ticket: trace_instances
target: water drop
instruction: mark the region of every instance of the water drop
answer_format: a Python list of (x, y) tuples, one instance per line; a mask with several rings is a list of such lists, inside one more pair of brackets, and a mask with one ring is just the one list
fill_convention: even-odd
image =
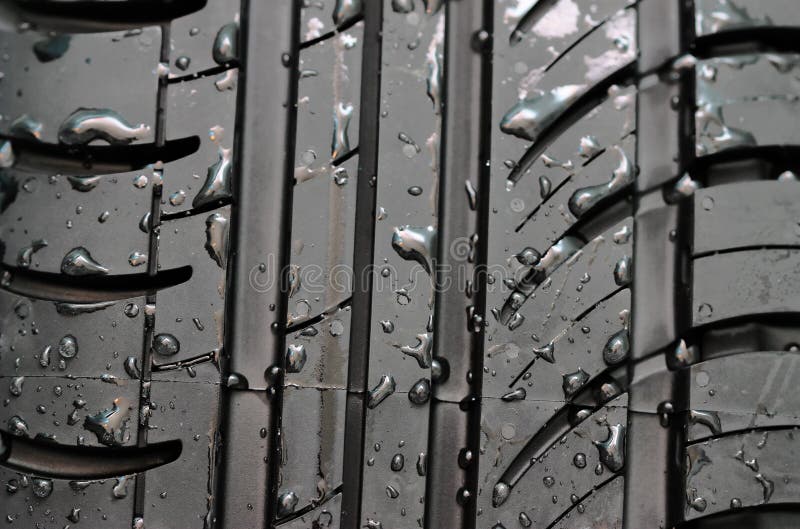
[(279, 496), (278, 501), (278, 511), (277, 515), (279, 518), (284, 517), (294, 512), (299, 500), (295, 492), (291, 491), (286, 491)]
[(563, 389), (565, 396), (568, 399), (575, 395), (586, 383), (590, 379), (589, 374), (580, 368), (577, 371), (563, 375), (562, 389)]
[(426, 403), (430, 397), (430, 382), (427, 378), (423, 378), (414, 383), (408, 393), (408, 399), (414, 404), (421, 405)]
[(627, 329), (622, 329), (610, 337), (603, 349), (603, 360), (609, 365), (615, 365), (623, 361), (628, 357), (630, 350), (629, 334)]
[(77, 247), (66, 254), (61, 263), (61, 272), (67, 275), (78, 276), (108, 274), (110, 270), (94, 260), (88, 250), (82, 247)]
[(76, 338), (72, 335), (66, 335), (59, 340), (58, 349), (59, 355), (63, 358), (68, 359), (72, 358), (76, 356), (78, 352), (78, 344)]
[(536, 141), (542, 131), (554, 123), (558, 116), (562, 113), (584, 93), (586, 85), (565, 85), (520, 101), (515, 105), (503, 116), (500, 127), (504, 133), (513, 135), (526, 140)]
[(608, 438), (604, 441), (592, 441), (598, 449), (600, 460), (607, 468), (613, 472), (618, 472), (624, 466), (625, 448), (625, 427), (619, 423), (615, 425), (608, 425)]
[(287, 349), (285, 363), (287, 373), (299, 373), (303, 368), (307, 360), (307, 356), (304, 345), (300, 344), (299, 345), (289, 344)]
[(396, 387), (394, 379), (391, 375), (382, 375), (382, 376), (379, 382), (368, 394), (368, 408), (373, 409), (376, 407), (385, 399), (394, 392)]
[(52, 480), (41, 478), (35, 478), (37, 477), (31, 479), (31, 486), (33, 494), (38, 498), (42, 499), (46, 498), (50, 496), (53, 490), (53, 484)]
[(85, 145), (95, 140), (103, 140), (111, 144), (128, 144), (137, 140), (148, 139), (151, 134), (151, 128), (143, 123), (133, 127), (117, 113), (108, 109), (93, 109), (81, 108), (69, 116), (60, 127), (58, 137), (61, 143), (67, 145)]
[(34, 241), (28, 246), (21, 249), (18, 254), (17, 259), (17, 264), (22, 268), (29, 268), (31, 264), (33, 254), (38, 251), (48, 246), (47, 240), (39, 239)]
[(393, 457), (391, 461), (390, 467), (392, 471), (398, 472), (402, 470), (404, 466), (404, 457), (401, 453), (396, 453)]
[(208, 168), (206, 179), (201, 189), (192, 201), (193, 208), (209, 205), (231, 196), (230, 182), (232, 169), (232, 149), (219, 148), (218, 161)]
[(89, 431), (95, 434), (99, 443), (109, 446), (117, 446), (123, 444), (126, 439), (129, 404), (127, 400), (121, 397), (113, 401), (112, 407), (101, 411), (95, 415), (87, 416), (84, 421), (84, 428)]
[(220, 65), (224, 65), (238, 58), (238, 37), (239, 27), (237, 22), (231, 22), (221, 27), (217, 33), (214, 41), (212, 53), (213, 60)]
[(620, 190), (632, 182), (635, 176), (635, 172), (633, 166), (624, 151), (619, 146), (615, 145), (611, 149), (615, 151), (619, 157), (619, 162), (614, 170), (611, 180), (606, 183), (597, 185), (590, 186), (578, 189), (573, 193), (568, 202), (568, 206), (571, 213), (577, 218), (579, 218), (602, 200)]
[(146, 263), (148, 258), (147, 254), (137, 251), (133, 251), (130, 255), (128, 259), (129, 265), (135, 267), (140, 266)]
[(213, 213), (206, 218), (206, 237), (205, 248), (209, 256), (216, 262), (219, 267), (224, 269), (227, 261), (228, 243), (228, 219), (222, 213)]
[(153, 349), (155, 353), (161, 356), (172, 356), (176, 354), (180, 351), (180, 344), (177, 338), (170, 334), (162, 333), (155, 336), (153, 340)]

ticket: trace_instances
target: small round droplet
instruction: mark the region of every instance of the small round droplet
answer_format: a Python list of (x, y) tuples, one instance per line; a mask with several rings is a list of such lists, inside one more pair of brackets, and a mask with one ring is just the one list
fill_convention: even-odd
[(31, 481), (32, 490), (34, 494), (38, 498), (47, 498), (52, 492), (53, 488), (53, 484), (52, 480), (41, 478), (33, 478)]
[(124, 308), (124, 313), (127, 317), (132, 318), (136, 317), (139, 313), (139, 306), (135, 303), (130, 302), (126, 304)]
[(396, 453), (393, 457), (391, 461), (390, 467), (392, 471), (398, 472), (402, 470), (404, 466), (404, 457), (401, 453)]
[(415, 383), (409, 391), (408, 396), (409, 400), (414, 404), (421, 405), (426, 403), (430, 396), (430, 381), (426, 378), (422, 378)]
[(76, 338), (72, 335), (66, 335), (59, 341), (58, 350), (59, 353), (62, 358), (73, 358), (78, 352), (78, 344)]
[(178, 353), (180, 349), (180, 344), (176, 337), (170, 334), (163, 333), (155, 336), (153, 343), (153, 349), (158, 355), (165, 356), (172, 356)]
[(710, 318), (713, 313), (713, 309), (711, 305), (707, 303), (703, 303), (698, 306), (698, 318), (702, 319)]
[(134, 176), (133, 183), (134, 187), (141, 189), (147, 186), (149, 180), (147, 176), (143, 174), (141, 174), (135, 177)]
[(587, 463), (586, 461), (586, 457), (584, 453), (576, 453), (573, 459), (573, 464), (578, 468), (585, 468)]
[(181, 56), (176, 59), (175, 64), (178, 69), (182, 71), (186, 71), (189, 68), (191, 60), (188, 56)]
[(412, 186), (407, 189), (409, 194), (413, 196), (417, 196), (421, 195), (423, 191), (421, 187), (417, 186)]

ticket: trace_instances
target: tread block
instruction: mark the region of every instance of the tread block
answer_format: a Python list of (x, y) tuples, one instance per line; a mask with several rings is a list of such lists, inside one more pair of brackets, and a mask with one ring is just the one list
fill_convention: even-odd
[[(546, 450), (513, 487), (507, 500), (496, 508), (486, 504), (484, 514), (494, 523), (495, 519), (505, 527), (515, 527), (522, 512), (537, 526), (547, 527), (572, 508), (576, 502), (612, 476), (614, 472), (601, 462), (600, 452), (593, 442), (601, 443), (609, 437), (609, 425), (627, 425), (627, 397), (622, 395), (576, 426), (556, 444)], [(505, 430), (519, 428), (520, 424), (507, 423), (490, 434), (503, 437)], [(495, 480), (489, 480), (483, 488), (484, 495), (491, 495)], [(514, 407), (516, 403), (505, 403), (501, 401), (492, 401), (497, 406)], [(518, 446), (522, 447), (536, 437), (535, 433), (529, 438), (523, 438)], [(524, 401), (523, 406), (531, 407), (538, 403)], [(521, 413), (526, 418), (531, 412), (530, 408)], [(498, 454), (498, 452), (486, 450), (486, 454)]]
[[(572, 104), (596, 85), (617, 71), (632, 63), (636, 56), (635, 10), (623, 9), (628, 2), (603, 2), (597, 13), (592, 13), (589, 9), (572, 11), (575, 2), (559, 2), (570, 12), (564, 23), (547, 25), (547, 17), (542, 18), (543, 44), (538, 46), (524, 41), (514, 47), (496, 46), (494, 51), (493, 112), (492, 160), (495, 173), (509, 171), (501, 165), (508, 159), (512, 170), (531, 146), (531, 141), (538, 140), (542, 132), (557, 123)], [(503, 21), (513, 19), (504, 16), (499, 8), (495, 13), (496, 42), (502, 42), (503, 27), (513, 29), (515, 25)], [(532, 130), (512, 132), (515, 114), (521, 125), (528, 125), (523, 106), (528, 114), (537, 116)], [(568, 37), (559, 40), (562, 31), (568, 33)], [(507, 133), (501, 131), (508, 126)]]
[[(603, 357), (604, 347), (619, 333), (625, 330), (623, 318), (630, 307), (630, 291), (624, 289), (606, 301), (601, 302), (579, 321), (570, 319), (566, 322), (559, 321), (563, 327), (559, 330), (550, 330), (554, 335), (538, 335), (541, 341), (535, 342), (528, 333), (517, 333), (513, 341), (494, 345), (488, 350), (484, 364), (490, 374), (484, 375), (483, 396), (500, 397), (521, 386), (533, 400), (543, 399), (566, 402), (563, 387), (563, 375), (581, 370), (590, 376), (586, 383), (609, 367)], [(540, 349), (552, 340), (554, 363), (549, 363), (535, 353), (534, 348)]]
[[(27, 115), (34, 127), (40, 123), (39, 140), (49, 143), (59, 143), (59, 127), (75, 112), (82, 108), (111, 110), (133, 127), (141, 125), (149, 127), (150, 137), (145, 141), (152, 141), (157, 103), (158, 65), (162, 31), (156, 26), (141, 29), (107, 33), (64, 35), (56, 42), (32, 31), (22, 33), (0, 32), (0, 52), (9, 59), (4, 65), (5, 76), (0, 91), (0, 134), (26, 135), (12, 130), (15, 121)], [(46, 63), (36, 56), (37, 42), (42, 49)], [(57, 55), (64, 45), (66, 50)], [(22, 131), (31, 129), (22, 126)]]
[(751, 54), (730, 56), (699, 61), (696, 70), (697, 110), (695, 114), (696, 142), (695, 148), (697, 157), (742, 147), (794, 144), (800, 142), (800, 127), (797, 123), (798, 103), (793, 72), (800, 62), (800, 54)]
[[(607, 305), (607, 311), (586, 317), (599, 323), (599, 329), (575, 320), (623, 287), (615, 279), (614, 270), (621, 261), (630, 264), (632, 237), (615, 238), (614, 234), (630, 232), (632, 221), (628, 218), (591, 240), (570, 259), (559, 267), (537, 287), (517, 311), (521, 318), (510, 320), (511, 325), (503, 325), (493, 316), (488, 319), (486, 351), (491, 351), (494, 344), (513, 343), (524, 352), (524, 357), (530, 358), (533, 348), (542, 348), (554, 341), (560, 342), (554, 348), (565, 347), (568, 355), (572, 356), (573, 346), (563, 339), (582, 332), (578, 330), (585, 325), (589, 327), (592, 341), (606, 339), (605, 331), (613, 327), (615, 333), (623, 329), (629, 306), (620, 306), (623, 299), (629, 299), (629, 294), (617, 295), (618, 301)], [(493, 314), (499, 314), (513, 292), (498, 279), (487, 293), (487, 307), (492, 307)], [(483, 395), (503, 396), (508, 390), (498, 388), (485, 371)], [(498, 379), (504, 387), (510, 382), (508, 374), (502, 374)], [(511, 278), (520, 277), (520, 273), (507, 270), (505, 276)], [(598, 344), (592, 353), (601, 357), (603, 345)], [(501, 367), (488, 359), (486, 364), (500, 371)], [(586, 364), (595, 365), (595, 356)], [(502, 366), (501, 374), (507, 371), (508, 366)], [(599, 335), (590, 331), (602, 329)], [(518, 371), (511, 370), (515, 377)], [(582, 350), (577, 347), (573, 351)], [(494, 394), (498, 390), (503, 393)]]
[(135, 254), (148, 254), (149, 236), (139, 227), (143, 217), (150, 212), (152, 172), (146, 168), (140, 171), (90, 177), (51, 175), (24, 172), (12, 169), (3, 170), (2, 178), (17, 189), (16, 197), (0, 214), (0, 237), (6, 249), (1, 260), (9, 267), (29, 268), (34, 271), (60, 274), (67, 255), (77, 248), (84, 248), (95, 262), (107, 269), (106, 275), (146, 273), (146, 262), (135, 258)]
[(776, 505), (795, 502), (799, 492), (796, 474), (787, 462), (796, 460), (800, 448), (796, 428), (763, 432), (756, 431), (714, 439), (689, 446), (685, 451), (689, 466), (686, 479), (686, 500), (684, 517), (688, 520), (731, 509), (735, 506), (747, 507), (765, 504)]
[(229, 48), (225, 46), (224, 37), (228, 37), (234, 51), (241, 53), (242, 45), (238, 38), (239, 34), (240, 2), (236, 0), (208, 0), (204, 8), (172, 21), (170, 31), (170, 67), (171, 75), (182, 76), (200, 72), (230, 63), (230, 61), (217, 62), (217, 58), (221, 59), (236, 54), (231, 52), (226, 52)]
[(235, 527), (261, 527), (266, 518), (267, 502), (275, 501), (273, 495), (266, 489), (267, 483), (264, 478), (268, 473), (270, 453), (267, 448), (269, 441), (268, 429), (272, 411), (266, 392), (249, 390), (244, 391), (232, 390), (226, 396), (225, 418), (226, 428), (220, 451), (221, 464), (224, 465), (225, 475), (236, 477), (229, 480), (221, 480), (219, 493), (216, 497), (218, 501), (218, 510), (224, 513), (224, 519)]
[[(198, 150), (187, 156), (165, 164), (162, 209), (167, 215), (207, 206), (211, 202), (231, 199), (231, 168), (226, 175), (222, 166), (226, 162), (234, 164), (237, 153), (233, 151), (235, 126), (236, 93), (235, 86), (221, 89), (215, 76), (168, 85), (167, 89), (166, 138), (170, 140), (191, 136), (199, 136), (201, 144)], [(218, 174), (222, 182), (220, 189), (208, 198), (207, 189), (208, 177)]]
[[(410, 402), (407, 393), (398, 391), (389, 396), (376, 408), (367, 410), (364, 445), (362, 501), (362, 519), (359, 525), (365, 525), (368, 518), (379, 521), (386, 527), (413, 527), (424, 517), (424, 503), (426, 484), (425, 472), (419, 472), (417, 463), (423, 453), (421, 468), (425, 471), (428, 458), (428, 428), (427, 413), (421, 413), (420, 407)], [(398, 453), (404, 456), (403, 470), (395, 472), (391, 468), (392, 459)], [(427, 411), (427, 405), (421, 409)]]
[(320, 168), (322, 173), (295, 186), (293, 200), (294, 215), (292, 220), (291, 273), (297, 280), (291, 285), (287, 319), (289, 324), (299, 323), (329, 311), (349, 299), (352, 294), (352, 270), (356, 200), (356, 179), (359, 158), (355, 156), (337, 167)]
[(180, 458), (169, 464), (147, 471), (145, 485), (145, 523), (151, 527), (171, 527), (179, 520), (182, 527), (202, 529), (208, 525), (213, 516), (211, 509), (215, 495), (214, 482), (218, 455), (217, 450), (217, 430), (220, 419), (218, 406), (219, 400), (219, 386), (215, 384), (188, 384), (180, 382), (153, 381), (151, 385), (151, 412), (147, 441), (152, 443), (174, 439), (182, 440), (182, 449)]
[(344, 444), (344, 432), (340, 425), (344, 423), (346, 392), (338, 389), (328, 389), (285, 387), (283, 395), (281, 482), (278, 493), (278, 499), (293, 494), (297, 501), (294, 512), (301, 511), (327, 499), (342, 484), (342, 468)]
[[(791, 389), (795, 383), (800, 361), (795, 353), (788, 352), (757, 352), (731, 355), (700, 362), (691, 367), (689, 397), (689, 407), (696, 412), (696, 419), (690, 414), (687, 430), (687, 440), (693, 441), (713, 435), (753, 428), (800, 425), (798, 399)], [(746, 373), (746, 381), (740, 377)]]
[[(87, 377), (98, 381), (102, 376), (111, 377), (120, 383), (138, 385), (124, 369), (125, 359), (132, 355), (141, 367), (145, 304), (144, 298), (133, 298), (114, 303), (85, 306), (62, 304), (22, 297), (0, 290), (0, 312), (2, 319), (0, 326), (0, 376), (28, 376), (30, 385), (46, 376), (64, 376)], [(73, 339), (77, 346), (77, 353), (71, 357)], [(63, 343), (64, 356), (58, 352)]]
[(796, 272), (800, 263), (800, 251), (792, 249), (767, 249), (718, 254), (693, 260), (692, 325), (696, 326), (713, 323), (727, 319), (752, 315), (797, 312), (800, 308), (800, 280)]
[[(292, 265), (302, 279), (291, 292), (291, 297), (310, 307), (308, 316), (313, 317), (340, 304), (351, 295), (352, 281), (348, 276), (352, 266), (356, 184), (355, 178), (358, 173), (358, 155), (342, 163), (333, 163), (335, 159), (342, 159), (358, 147), (358, 139), (363, 23), (359, 22), (349, 29), (300, 51), (300, 79), (298, 87), (297, 142), (295, 152), (295, 181), (292, 226)], [(304, 16), (330, 6), (309, 4), (303, 11)], [(318, 17), (307, 20), (308, 28), (318, 27), (322, 22)], [(297, 317), (290, 300), (289, 321)]]
[(298, 86), (297, 143), (295, 151), (296, 177), (305, 170), (314, 173), (318, 171), (325, 174), (329, 162), (345, 155), (352, 149), (358, 146), (359, 130), (361, 71), (361, 63), (363, 48), (363, 23), (359, 22), (351, 28), (300, 51), (299, 60), (300, 78)]
[(562, 519), (555, 527), (559, 529), (582, 529), (586, 527), (600, 527), (610, 529), (621, 529), (623, 525), (623, 503), (625, 480), (624, 476), (618, 476), (592, 493), (578, 504), (573, 511)]
[(795, 3), (791, 0), (695, 0), (695, 31), (698, 36), (703, 36), (726, 31), (752, 29), (761, 27), (776, 26), (787, 27), (800, 25), (800, 15), (797, 11)]
[[(80, 444), (88, 446), (136, 446), (139, 423), (139, 382), (127, 380), (107, 382), (98, 378), (60, 377), (27, 377), (21, 382), (10, 376), (2, 376), (0, 380), (0, 387), (9, 388), (9, 404), (0, 408), (0, 427), (6, 431), (20, 430), (11, 424), (20, 424), (17, 418), (27, 425), (27, 435), (31, 437), (42, 436), (49, 437), (62, 444)], [(21, 394), (15, 397), (10, 389), (21, 385)], [(109, 416), (105, 423), (104, 416)]]
[(638, 359), (667, 346), (677, 335), (675, 314), (676, 310), (675, 284), (677, 277), (676, 269), (678, 248), (675, 240), (678, 224), (678, 206), (666, 206), (660, 196), (652, 195), (641, 200), (634, 221), (634, 262), (639, 270), (648, 271), (647, 275), (634, 273), (633, 288), (634, 305), (638, 308), (632, 315), (632, 357)]
[[(635, 172), (635, 137), (629, 137), (619, 142), (609, 145), (590, 163), (571, 174), (568, 181), (562, 181), (541, 204), (534, 199), (533, 207), (527, 207), (515, 220), (519, 229), (505, 238), (506, 244), (521, 245), (514, 250), (520, 251), (527, 246), (532, 246), (541, 253), (545, 252), (591, 209), (578, 209), (572, 206), (575, 197), (587, 189), (609, 183), (619, 172), (622, 180), (632, 184)], [(628, 184), (623, 184), (604, 194), (604, 199), (624, 192)], [(507, 207), (512, 210), (519, 208), (520, 196), (514, 196)], [(539, 187), (531, 181), (526, 186)]]
[(72, 525), (69, 517), (75, 510), (79, 510), (79, 521), (81, 525), (95, 527), (126, 527), (130, 525), (133, 518), (134, 505), (135, 475), (96, 481), (49, 480), (52, 486), (52, 492), (45, 498), (38, 497), (34, 492), (34, 476), (27, 476), (13, 472), (4, 468), (0, 468), (0, 481), (15, 492), (3, 495), (3, 514), (8, 523), (8, 528), (20, 528), (35, 527), (45, 529), (58, 529)]
[[(152, 358), (159, 363), (171, 363), (221, 350), (223, 342), (226, 276), (224, 267), (227, 261), (230, 214), (230, 207), (226, 206), (210, 212), (165, 222), (161, 227), (159, 251), (159, 267), (166, 268), (190, 265), (193, 271), (189, 281), (164, 291), (158, 298), (156, 304), (155, 335), (165, 334), (172, 335), (180, 345), (179, 352), (168, 355), (159, 354), (157, 348)], [(218, 361), (206, 361), (190, 369), (172, 370), (153, 374), (153, 379), (185, 380), (196, 377), (200, 380), (208, 382), (218, 382), (220, 374)]]
[(733, 249), (758, 246), (791, 246), (800, 245), (800, 226), (796, 223), (800, 215), (800, 187), (789, 182), (757, 181), (718, 186), (696, 191), (694, 195), (694, 232), (693, 251), (694, 255)]
[(349, 306), (330, 313), (319, 322), (287, 335), (287, 364), (290, 349), (297, 360), (291, 362), (297, 366), (297, 370), (289, 369), (285, 374), (285, 386), (327, 389), (347, 389), (348, 358), (351, 326), (351, 312)]

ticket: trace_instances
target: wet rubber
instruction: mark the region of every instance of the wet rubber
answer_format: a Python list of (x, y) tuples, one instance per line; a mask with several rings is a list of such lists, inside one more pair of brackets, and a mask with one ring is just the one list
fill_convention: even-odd
[(0, 412), (0, 509), (9, 527), (417, 529), (797, 527), (800, 523), (797, 451), (800, 276), (798, 83), (800, 14), (793, 0), (327, 0), (309, 1), (15, 0), (0, 8), (0, 387), (8, 388)]

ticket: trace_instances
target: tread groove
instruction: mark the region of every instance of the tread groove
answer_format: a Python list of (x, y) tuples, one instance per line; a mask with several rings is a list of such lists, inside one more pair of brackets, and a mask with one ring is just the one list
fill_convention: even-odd
[(366, 277), (367, 281), (357, 281), (353, 290), (351, 306), (351, 323), (347, 380), (348, 390), (345, 415), (341, 513), (340, 524), (341, 529), (358, 529), (361, 525), (361, 514), (366, 404), (364, 393), (367, 381), (370, 343), (373, 277), (369, 272), (373, 266), (377, 188), (372, 181), (377, 175), (379, 151), (383, 1), (373, 1), (364, 3), (363, 51), (361, 81), (361, 104), (359, 122), (359, 161), (357, 181), (353, 267), (355, 277)]

